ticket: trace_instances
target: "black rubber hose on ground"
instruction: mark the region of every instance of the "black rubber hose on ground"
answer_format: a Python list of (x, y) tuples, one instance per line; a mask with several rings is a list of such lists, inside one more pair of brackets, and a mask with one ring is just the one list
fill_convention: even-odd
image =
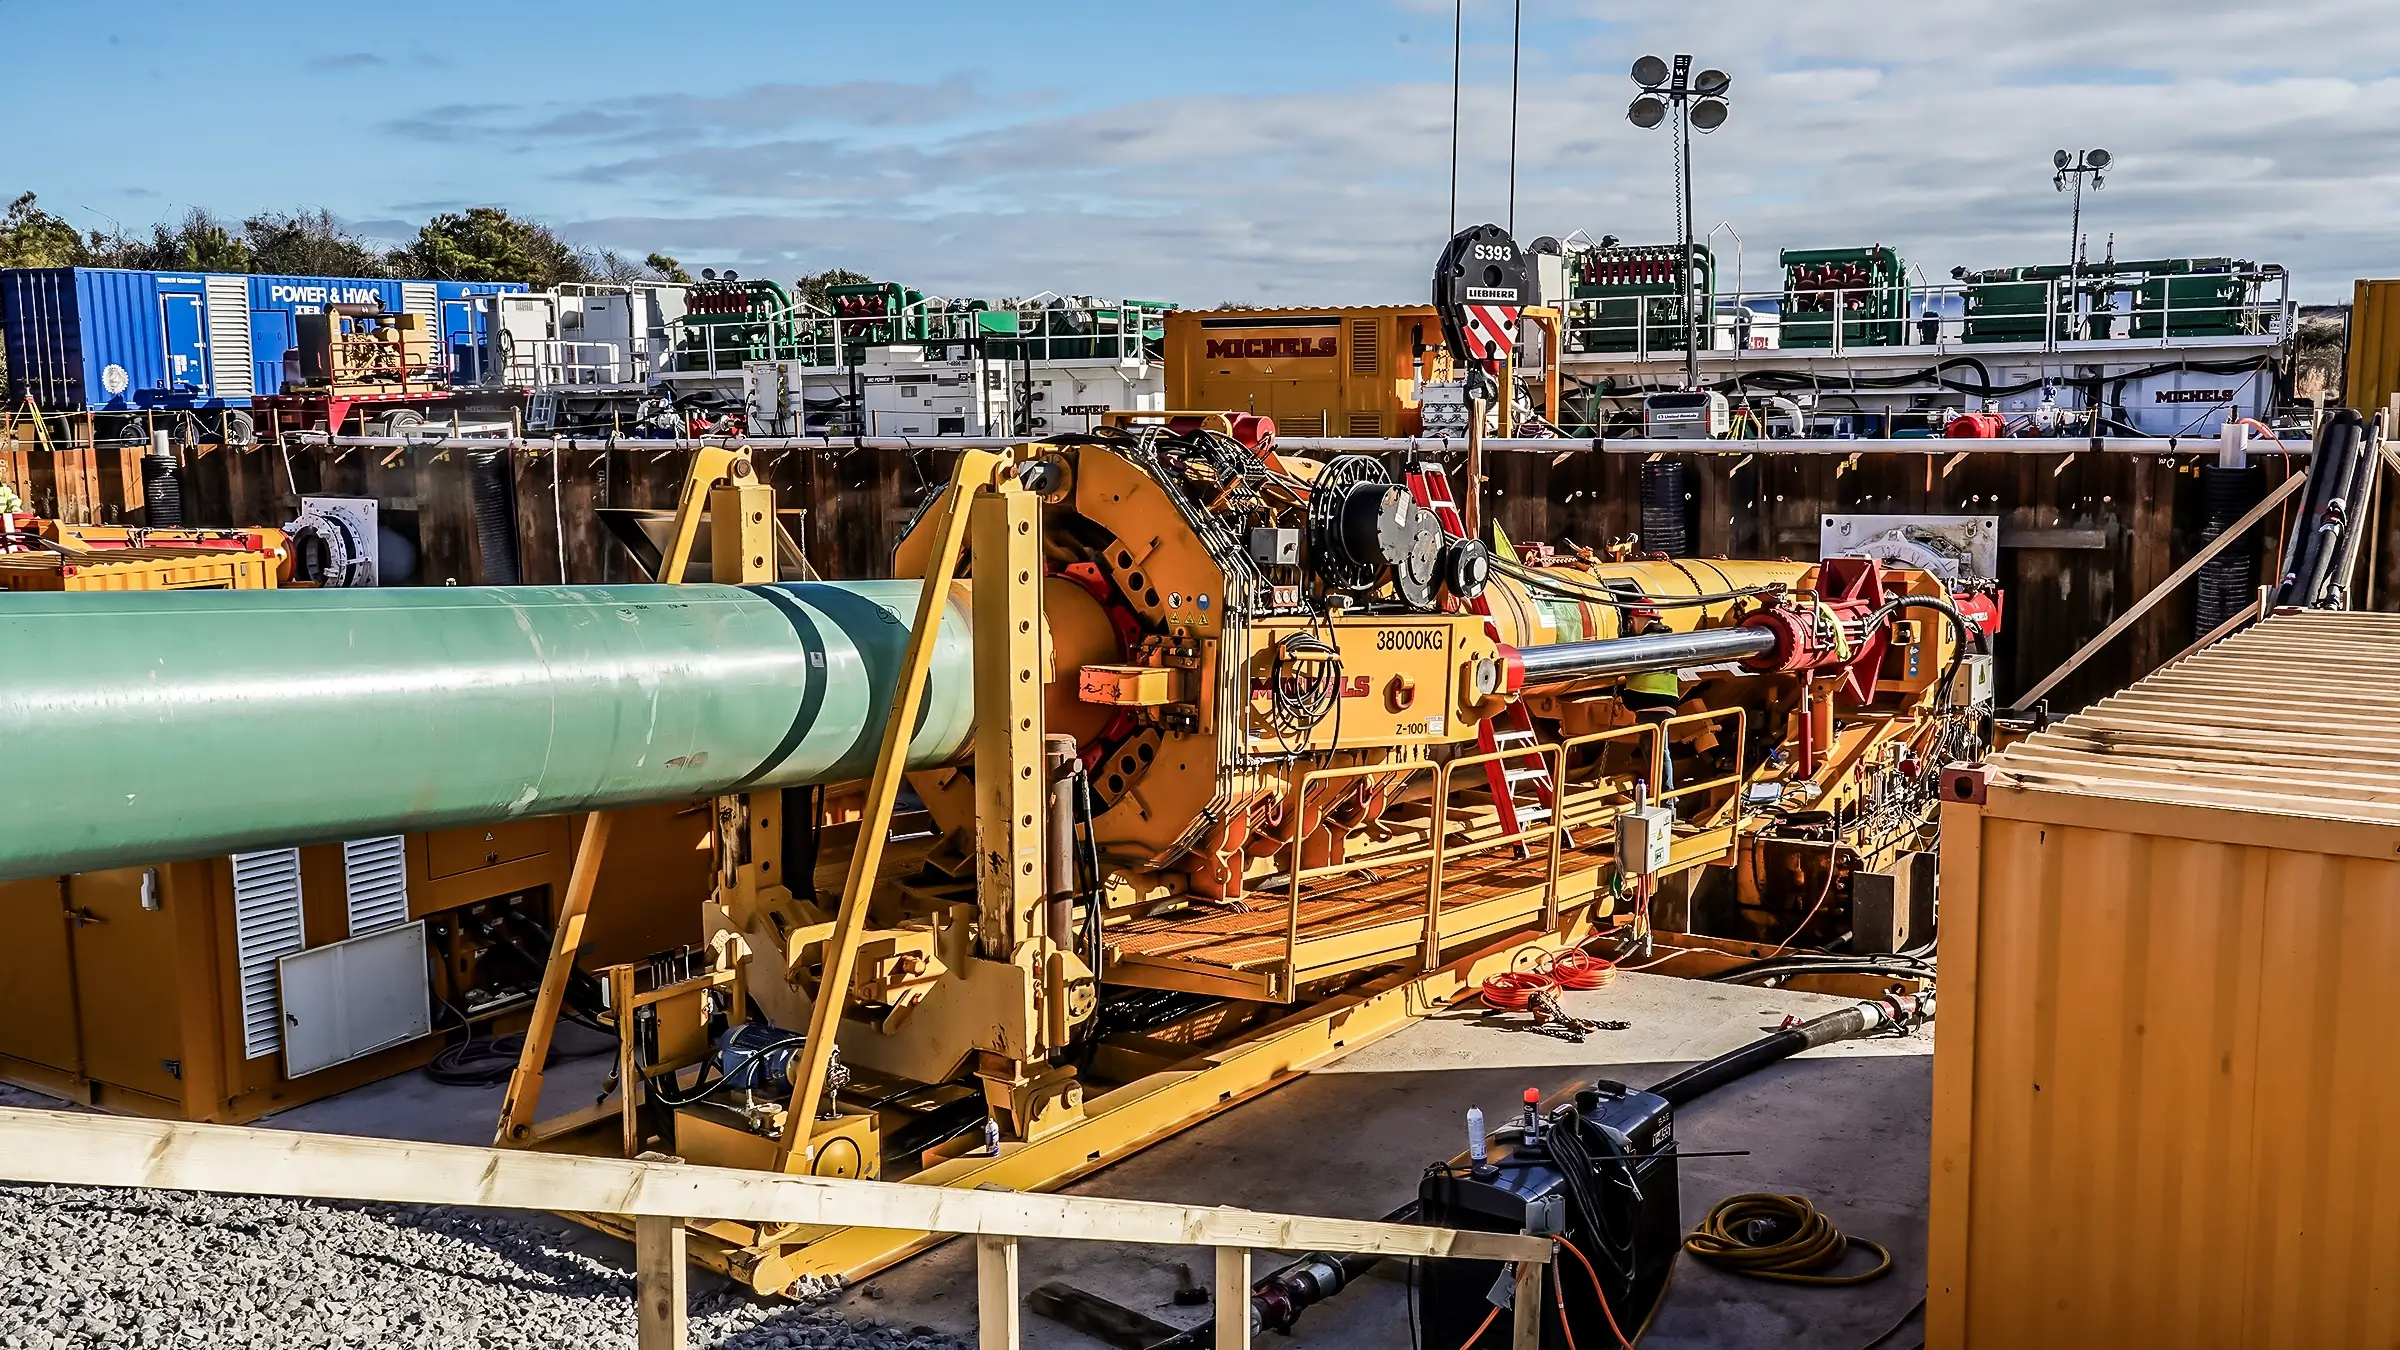
[(1913, 998), (1895, 995), (1890, 1001), (1857, 1003), (1774, 1033), (1669, 1076), (1646, 1089), (1680, 1108), (1716, 1089), (1805, 1050), (1869, 1034), (1882, 1029), (1931, 1017), (1933, 1002), (1930, 994)]

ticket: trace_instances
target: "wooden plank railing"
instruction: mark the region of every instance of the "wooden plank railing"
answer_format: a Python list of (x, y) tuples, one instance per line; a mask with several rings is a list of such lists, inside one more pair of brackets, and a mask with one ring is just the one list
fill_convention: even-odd
[[(978, 1236), (980, 1346), (985, 1350), (1013, 1350), (1018, 1344), (1017, 1241), (1030, 1237), (1216, 1248), (1219, 1285), (1218, 1347), (1249, 1347), (1248, 1253), (1266, 1249), (1519, 1262), (1521, 1276), (1552, 1260), (1553, 1244), (1546, 1238), (1121, 1199), (923, 1186), (747, 1171), (662, 1161), (585, 1157), (251, 1128), (130, 1119), (80, 1113), (0, 1108), (0, 1181), (629, 1215), (635, 1218), (637, 1299), (640, 1350), (679, 1350), (683, 1344), (685, 1221), (694, 1218), (901, 1229)], [(1539, 1293), (1514, 1300), (1515, 1347), (1538, 1344)]]

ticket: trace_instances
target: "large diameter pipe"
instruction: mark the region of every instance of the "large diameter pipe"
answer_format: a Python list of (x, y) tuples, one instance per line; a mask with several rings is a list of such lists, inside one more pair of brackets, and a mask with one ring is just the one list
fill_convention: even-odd
[(1763, 626), (1735, 626), (1684, 632), (1664, 633), (1522, 648), (1525, 687), (1529, 687), (1740, 660), (1772, 654), (1779, 640), (1774, 631)]
[[(0, 739), (9, 763), (0, 785), (0, 880), (703, 797), (751, 787), (788, 787), (862, 777), (872, 771), (922, 586), (919, 581), (770, 585), (20, 594), (0, 607), (0, 643), (12, 672), (0, 691)], [(922, 769), (954, 759), (972, 735), (972, 661), (967, 604), (956, 594), (946, 601), (909, 763)]]

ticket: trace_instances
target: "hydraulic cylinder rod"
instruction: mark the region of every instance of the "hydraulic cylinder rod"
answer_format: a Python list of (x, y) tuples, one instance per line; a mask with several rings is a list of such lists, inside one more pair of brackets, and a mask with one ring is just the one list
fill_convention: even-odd
[(1770, 654), (1777, 648), (1777, 633), (1763, 626), (1735, 626), (1684, 632), (1664, 633), (1522, 648), (1525, 687), (1739, 660)]
[[(391, 834), (862, 777), (872, 770), (922, 584), (913, 580), (737, 586), (724, 585), (23, 594), (0, 606), (0, 647), (12, 672), (0, 691), (0, 738), (10, 769), (0, 780), (0, 880)], [(973, 726), (971, 637), (964, 593), (945, 606), (910, 765), (925, 768), (951, 760), (967, 745)]]

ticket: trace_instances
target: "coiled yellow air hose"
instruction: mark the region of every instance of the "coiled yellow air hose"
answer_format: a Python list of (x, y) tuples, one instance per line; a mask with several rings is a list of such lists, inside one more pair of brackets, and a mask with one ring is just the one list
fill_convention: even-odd
[[(1859, 1285), (1888, 1275), (1893, 1263), (1889, 1250), (1868, 1239), (1846, 1236), (1803, 1196), (1768, 1193), (1744, 1193), (1726, 1198), (1712, 1207), (1698, 1229), (1685, 1236), (1684, 1249), (1696, 1258), (1738, 1275), (1793, 1283), (1833, 1286)], [(1873, 1251), (1879, 1262), (1872, 1270), (1846, 1275), (1823, 1274), (1839, 1264), (1852, 1244)], [(1745, 1228), (1763, 1220), (1789, 1235), (1771, 1242), (1756, 1245), (1742, 1235)]]

